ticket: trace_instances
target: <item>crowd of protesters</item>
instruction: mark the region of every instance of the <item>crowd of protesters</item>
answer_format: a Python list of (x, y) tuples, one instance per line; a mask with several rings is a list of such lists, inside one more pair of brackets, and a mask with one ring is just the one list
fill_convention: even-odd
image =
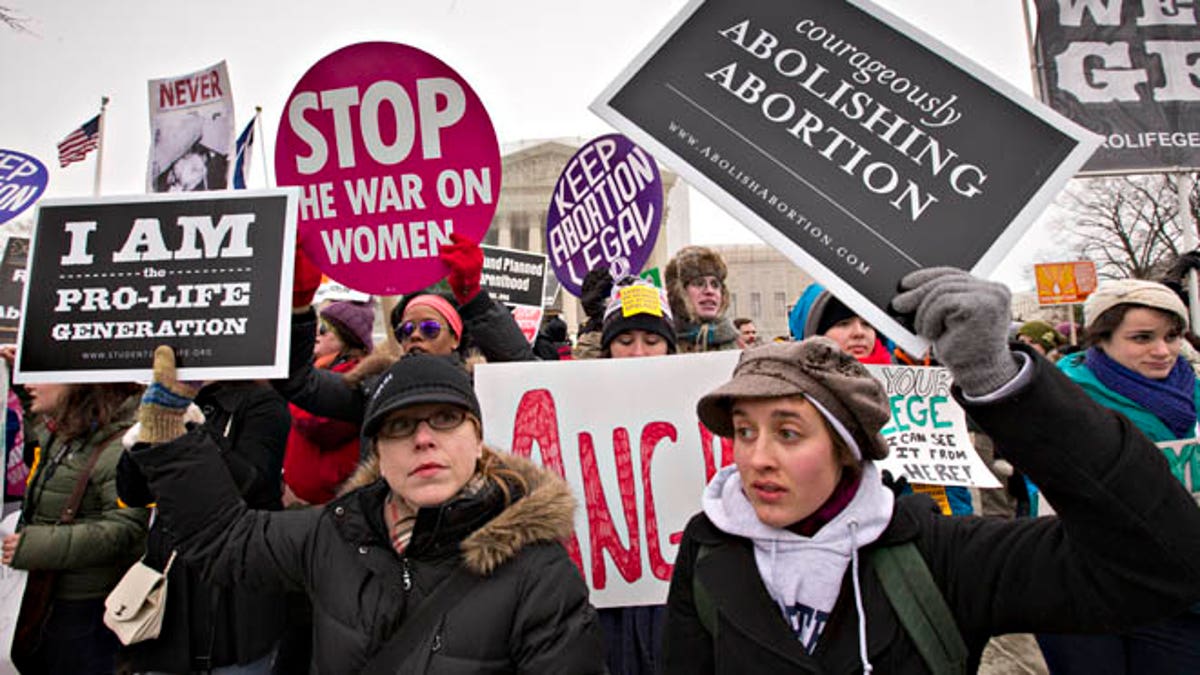
[[(1103, 283), (1086, 304), (1079, 348), (1046, 321), (1013, 324), (1007, 288), (949, 268), (921, 269), (905, 277), (892, 304), (933, 347), (920, 358), (906, 354), (828, 290), (811, 285), (789, 313), (790, 340), (764, 340), (751, 319), (728, 316), (727, 267), (718, 252), (685, 246), (665, 265), (664, 288), (597, 268), (580, 285), (585, 318), (572, 340), (562, 318), (550, 317), (530, 344), (507, 309), (480, 287), (482, 251), (457, 233), (440, 254), (449, 272), (444, 287), (403, 297), (387, 317), (397, 344), (375, 343), (373, 301), (338, 300), (314, 307), (320, 272), (297, 253), (288, 377), (270, 382), (189, 382), (178, 379), (170, 346), (155, 351), (151, 384), (30, 384), (10, 401), (10, 415), (30, 442), (6, 440), (28, 474), (18, 531), (3, 538), (0, 562), (30, 572), (11, 654), (21, 673), (512, 673), (975, 672), (989, 638), (1010, 633), (1036, 633), (1051, 673), (1200, 673), (1200, 515), (1179, 459), (1154, 444), (1196, 437), (1200, 386), (1186, 347), (1190, 325), (1185, 301), (1168, 284), (1131, 280)], [(695, 402), (697, 417), (716, 435), (732, 440), (733, 460), (708, 482), (680, 541), (666, 603), (595, 610), (563, 543), (573, 529), (576, 498), (558, 474), (487, 444), (472, 372), (477, 363), (652, 357), (741, 349), (730, 379)], [(965, 488), (911, 484), (878, 469), (891, 402), (863, 364), (944, 365), (984, 458), (1006, 484), (998, 511)], [(105, 624), (105, 597), (138, 560), (166, 574), (165, 613), (157, 636), (123, 646)], [(1039, 498), (1058, 515), (1032, 518)]]

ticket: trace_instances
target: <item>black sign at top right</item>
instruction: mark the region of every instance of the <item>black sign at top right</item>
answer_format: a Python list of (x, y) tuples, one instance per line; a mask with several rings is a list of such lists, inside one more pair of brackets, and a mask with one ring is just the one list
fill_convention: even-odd
[(1038, 16), (1037, 45), (1043, 100), (1064, 115), (1104, 137), (1104, 143), (1083, 167), (1084, 172), (1144, 172), (1200, 168), (1200, 5), (1186, 0), (1036, 0)]

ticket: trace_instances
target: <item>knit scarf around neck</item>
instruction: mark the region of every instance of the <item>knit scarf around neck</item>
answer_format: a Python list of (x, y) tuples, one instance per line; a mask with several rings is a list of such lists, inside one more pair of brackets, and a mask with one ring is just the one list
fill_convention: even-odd
[(739, 332), (728, 319), (721, 318), (713, 322), (692, 323), (688, 322), (677, 326), (677, 334), (679, 342), (691, 344), (702, 350), (710, 350), (717, 349), (737, 339)]
[(1104, 386), (1136, 403), (1159, 418), (1177, 438), (1187, 438), (1195, 435), (1197, 415), (1194, 393), (1196, 382), (1196, 375), (1184, 358), (1178, 357), (1174, 366), (1166, 378), (1159, 380), (1151, 379), (1121, 365), (1095, 346), (1086, 351), (1086, 366)]

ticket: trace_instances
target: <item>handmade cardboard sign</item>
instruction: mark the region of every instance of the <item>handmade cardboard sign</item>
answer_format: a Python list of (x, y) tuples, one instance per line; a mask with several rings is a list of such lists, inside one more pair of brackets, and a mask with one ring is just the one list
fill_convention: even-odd
[[(700, 397), (728, 380), (741, 352), (726, 352), (639, 358), (496, 364), (482, 364), (475, 369), (475, 385), (483, 413), (485, 440), (494, 447), (528, 457), (564, 476), (579, 498), (575, 535), (565, 544), (590, 587), (592, 602), (600, 607), (650, 604), (664, 602), (677, 545), (687, 520), (701, 509), (701, 491), (718, 469), (733, 462), (733, 441), (713, 436), (698, 419), (694, 408)], [(969, 444), (963, 411), (948, 395), (949, 378), (943, 368), (869, 367), (889, 392), (894, 418), (885, 433), (894, 454), (904, 454), (884, 465), (913, 482), (999, 486)]]
[(153, 350), (162, 343), (174, 347), (182, 380), (275, 378), (287, 374), (297, 191), (290, 189), (252, 191), (199, 192), (182, 195), (143, 195), (94, 199), (46, 200), (39, 206), (34, 227), (22, 310), (14, 381), (21, 383), (150, 381)]
[(35, 203), (46, 188), (48, 181), (48, 173), (46, 168), (37, 158), (12, 150), (0, 149), (0, 224), (7, 222)]
[(648, 259), (656, 242), (663, 209), (663, 193), (661, 177), (654, 159), (625, 136), (612, 134), (594, 139), (582, 147), (567, 163), (555, 186), (547, 215), (545, 246), (556, 276), (571, 295), (580, 296), (582, 281), (590, 270), (598, 266), (617, 266), (628, 274), (637, 274)]
[(309, 69), (294, 88), (280, 120), (275, 160), (278, 184), (300, 186), (299, 240), (308, 256), (326, 275), (352, 288), (374, 295), (393, 295), (419, 290), (447, 275), (449, 269), (438, 259), (440, 247), (449, 244), (451, 232), (461, 233), (478, 243), (487, 231), (498, 203), (501, 175), (499, 145), (489, 117), (477, 95), (457, 72), (432, 55), (409, 45), (371, 41), (347, 46), (326, 56)]
[(901, 278), (917, 268), (950, 265), (987, 276), (1098, 144), (1099, 139), (927, 35), (867, 1), (693, 0), (592, 104), (593, 110), (790, 258), (909, 353), (923, 354), (927, 345), (887, 309)]

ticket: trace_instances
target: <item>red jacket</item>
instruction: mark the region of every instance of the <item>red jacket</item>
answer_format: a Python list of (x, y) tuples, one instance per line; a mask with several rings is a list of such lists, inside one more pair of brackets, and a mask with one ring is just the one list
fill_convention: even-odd
[[(352, 423), (311, 414), (293, 404), (289, 404), (292, 420), (284, 461), (284, 481), (296, 496), (312, 504), (323, 504), (333, 499), (339, 486), (354, 471), (360, 457), (359, 427)], [(359, 362), (358, 358), (335, 363), (329, 370), (340, 373), (351, 371)]]

